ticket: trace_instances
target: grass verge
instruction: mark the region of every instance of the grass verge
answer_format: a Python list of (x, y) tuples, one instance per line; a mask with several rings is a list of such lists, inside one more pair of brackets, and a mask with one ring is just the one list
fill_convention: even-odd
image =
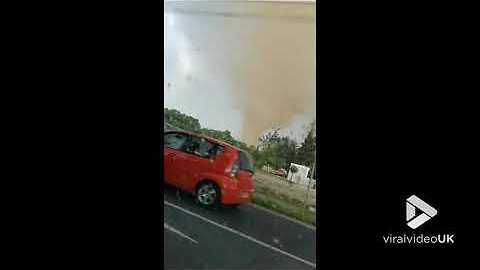
[(295, 200), (290, 200), (287, 198), (268, 191), (267, 189), (257, 189), (252, 198), (251, 202), (255, 204), (296, 219), (305, 223), (310, 224), (316, 226), (316, 213), (304, 208), (301, 201)]

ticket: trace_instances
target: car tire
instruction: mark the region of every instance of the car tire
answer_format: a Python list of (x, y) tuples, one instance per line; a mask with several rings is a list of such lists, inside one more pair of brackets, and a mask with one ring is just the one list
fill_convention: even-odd
[(199, 185), (196, 190), (195, 195), (195, 201), (202, 206), (206, 207), (217, 208), (219, 208), (218, 207), (220, 203), (220, 191), (216, 184), (215, 184), (211, 182), (204, 182)]

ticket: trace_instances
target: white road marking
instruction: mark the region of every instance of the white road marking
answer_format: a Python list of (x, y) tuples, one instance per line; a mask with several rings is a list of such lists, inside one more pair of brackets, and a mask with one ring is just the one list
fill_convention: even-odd
[(196, 244), (197, 244), (199, 243), (195, 240), (186, 235), (174, 228), (170, 226), (166, 223), (164, 221), (164, 228), (177, 234), (184, 238), (185, 238)]
[(204, 217), (181, 207), (164, 200), (164, 205), (166, 205), (170, 206), (190, 215), (198, 218), (206, 222), (216, 226), (233, 233), (251, 241), (252, 241), (264, 247), (265, 247), (282, 254), (296, 260), (306, 264), (315, 268), (316, 268), (316, 264), (308, 261), (289, 253), (272, 246), (236, 230), (223, 225), (219, 224)]

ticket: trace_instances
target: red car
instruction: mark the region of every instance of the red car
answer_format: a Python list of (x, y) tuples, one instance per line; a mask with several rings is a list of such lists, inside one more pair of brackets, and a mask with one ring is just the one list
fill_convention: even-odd
[(275, 175), (282, 177), (286, 177), (287, 175), (287, 171), (284, 169), (282, 168), (278, 170), (274, 170), (272, 173)]
[(180, 131), (169, 131), (164, 133), (164, 181), (168, 184), (175, 186), (187, 192), (193, 193), (197, 202), (206, 206), (221, 205), (219, 204), (237, 206), (237, 205), (249, 202), (254, 191), (253, 182), (252, 178), (254, 173), (253, 162), (249, 155), (235, 146), (204, 136), (188, 132)]

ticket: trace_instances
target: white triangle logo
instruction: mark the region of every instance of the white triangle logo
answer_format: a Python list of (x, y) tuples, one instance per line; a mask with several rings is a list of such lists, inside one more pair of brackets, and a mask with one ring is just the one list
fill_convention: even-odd
[[(407, 224), (410, 228), (415, 229), (437, 215), (438, 211), (434, 208), (416, 196), (412, 195), (407, 199), (406, 206), (406, 218)], [(422, 210), (422, 213), (415, 217), (416, 213), (416, 209)]]

